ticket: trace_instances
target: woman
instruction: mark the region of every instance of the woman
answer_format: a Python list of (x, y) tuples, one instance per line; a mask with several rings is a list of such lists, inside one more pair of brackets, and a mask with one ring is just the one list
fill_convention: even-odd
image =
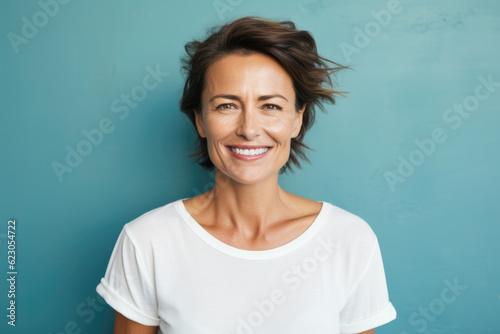
[(184, 68), (188, 74), (180, 109), (189, 116), (199, 134), (199, 147), (196, 153), (202, 166), (208, 169), (215, 168), (215, 186), (204, 194), (176, 201), (148, 212), (124, 226), (113, 251), (105, 276), (97, 288), (98, 293), (115, 309), (115, 333), (215, 333), (219, 334), (234, 333), (374, 333), (374, 328), (395, 319), (396, 312), (389, 300), (382, 260), (376, 236), (364, 220), (327, 202), (318, 202), (286, 192), (278, 185), (278, 175), (295, 164), (300, 167), (299, 158), (305, 159), (303, 137), (314, 121), (314, 108), (324, 101), (335, 102), (334, 96), (342, 92), (322, 87), (326, 83), (331, 86), (329, 75), (344, 67), (329, 68), (317, 52), (314, 40), (308, 32), (296, 30), (293, 22), (275, 22), (256, 17), (245, 17), (214, 30), (206, 40), (187, 43)]

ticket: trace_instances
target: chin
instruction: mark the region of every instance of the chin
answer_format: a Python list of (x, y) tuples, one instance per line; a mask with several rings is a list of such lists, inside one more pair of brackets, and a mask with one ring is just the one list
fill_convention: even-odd
[(239, 183), (244, 184), (254, 184), (258, 183), (279, 172), (280, 171), (272, 172), (268, 171), (266, 174), (264, 171), (238, 171), (240, 172), (236, 172), (224, 173), (224, 174), (233, 180)]

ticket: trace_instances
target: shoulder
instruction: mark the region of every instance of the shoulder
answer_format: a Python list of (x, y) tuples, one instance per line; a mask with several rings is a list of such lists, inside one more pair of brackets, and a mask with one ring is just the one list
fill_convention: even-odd
[(176, 200), (146, 212), (124, 225), (123, 230), (132, 241), (134, 243), (139, 243), (150, 242), (159, 236), (164, 235), (167, 233), (172, 233), (178, 225), (180, 218), (177, 207), (180, 200)]
[(370, 225), (362, 218), (355, 214), (330, 203), (325, 203), (327, 210), (323, 224), (320, 238), (324, 244), (328, 245), (334, 255), (331, 260), (336, 271), (345, 278), (345, 282), (356, 282), (365, 270), (369, 267), (373, 260), (375, 255), (379, 253), (379, 245), (377, 237)]
[(377, 237), (372, 228), (366, 220), (357, 215), (329, 202), (323, 202), (326, 207), (325, 210), (325, 229), (335, 236), (335, 238), (345, 244), (358, 245), (356, 244), (371, 245), (373, 248), (378, 242)]

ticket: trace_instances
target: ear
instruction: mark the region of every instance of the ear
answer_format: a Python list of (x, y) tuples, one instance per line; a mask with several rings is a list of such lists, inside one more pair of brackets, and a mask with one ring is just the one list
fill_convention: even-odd
[(204, 128), (202, 116), (201, 111), (194, 110), (195, 117), (195, 121), (197, 129), (199, 134), (202, 138), (206, 138), (205, 128)]
[(306, 104), (304, 104), (301, 109), (296, 112), (296, 115), (294, 127), (292, 134), (292, 138), (296, 138), (299, 134), (302, 126), (303, 120), (303, 114), (305, 110), (306, 106)]

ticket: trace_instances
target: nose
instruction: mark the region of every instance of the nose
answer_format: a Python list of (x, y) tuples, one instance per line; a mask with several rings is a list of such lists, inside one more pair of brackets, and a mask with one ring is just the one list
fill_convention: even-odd
[(252, 140), (260, 134), (260, 125), (258, 117), (258, 111), (253, 110), (249, 109), (245, 109), (240, 113), (239, 117), (237, 129), (236, 134), (248, 140)]

